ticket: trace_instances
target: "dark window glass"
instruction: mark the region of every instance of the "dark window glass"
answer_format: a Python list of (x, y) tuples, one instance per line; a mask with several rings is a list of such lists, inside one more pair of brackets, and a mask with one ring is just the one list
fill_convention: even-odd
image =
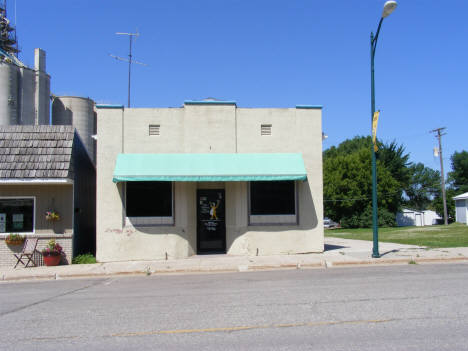
[(0, 199), (0, 232), (13, 233), (33, 232), (34, 228), (34, 198), (19, 198), (17, 199)]
[(172, 182), (166, 182), (135, 181), (135, 182), (126, 182), (127, 206), (126, 210), (127, 214), (127, 217), (168, 217), (172, 216)]
[(251, 215), (295, 215), (295, 188), (294, 181), (251, 181), (250, 187)]

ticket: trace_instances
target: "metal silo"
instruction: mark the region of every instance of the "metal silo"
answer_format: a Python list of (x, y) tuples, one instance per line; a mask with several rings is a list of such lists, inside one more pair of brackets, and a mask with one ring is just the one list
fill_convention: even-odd
[(95, 164), (95, 141), (91, 136), (96, 134), (95, 122), (94, 101), (88, 98), (75, 96), (57, 96), (53, 98), (52, 105), (52, 125), (71, 125), (75, 126), (94, 164)]

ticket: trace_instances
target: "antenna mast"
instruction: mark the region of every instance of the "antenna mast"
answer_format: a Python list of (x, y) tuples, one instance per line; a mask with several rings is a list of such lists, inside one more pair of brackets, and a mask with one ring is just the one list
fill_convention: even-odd
[(130, 92), (131, 72), (131, 63), (134, 63), (147, 66), (145, 65), (147, 64), (134, 61), (131, 60), (132, 56), (131, 53), (132, 43), (132, 37), (135, 36), (135, 38), (133, 41), (134, 42), (138, 39), (139, 35), (137, 28), (135, 28), (137, 32), (136, 34), (128, 33), (117, 33), (115, 34), (122, 35), (128, 35), (130, 40), (130, 45), (129, 58), (128, 60), (123, 58), (112, 55), (110, 55), (110, 56), (123, 61), (128, 61), (129, 63), (129, 68), (128, 89), (128, 102), (127, 107), (130, 108)]

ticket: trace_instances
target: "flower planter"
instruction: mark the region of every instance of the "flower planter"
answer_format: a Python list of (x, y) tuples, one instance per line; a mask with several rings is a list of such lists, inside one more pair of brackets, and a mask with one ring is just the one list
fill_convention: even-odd
[(59, 264), (61, 257), (61, 253), (59, 252), (43, 252), (43, 254), (44, 264), (47, 266), (55, 266)]
[(45, 212), (45, 217), (47, 221), (58, 221), (60, 218), (58, 212)]
[(5, 240), (5, 243), (8, 245), (21, 245), (23, 244), (25, 240), (24, 239), (22, 240)]

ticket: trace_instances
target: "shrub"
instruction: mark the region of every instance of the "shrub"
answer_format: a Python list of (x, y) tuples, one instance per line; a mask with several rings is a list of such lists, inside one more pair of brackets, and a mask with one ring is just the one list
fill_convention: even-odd
[[(341, 223), (341, 227), (346, 228), (371, 228), (373, 225), (373, 215), (372, 208), (367, 208), (363, 213), (359, 214), (355, 214), (351, 216), (346, 216), (342, 218)], [(383, 208), (378, 210), (378, 227), (380, 228), (393, 227), (397, 226), (395, 214), (391, 213), (386, 209)]]
[(72, 261), (72, 264), (92, 264), (97, 263), (96, 258), (90, 253), (86, 253), (88, 254), (84, 254), (76, 256)]

